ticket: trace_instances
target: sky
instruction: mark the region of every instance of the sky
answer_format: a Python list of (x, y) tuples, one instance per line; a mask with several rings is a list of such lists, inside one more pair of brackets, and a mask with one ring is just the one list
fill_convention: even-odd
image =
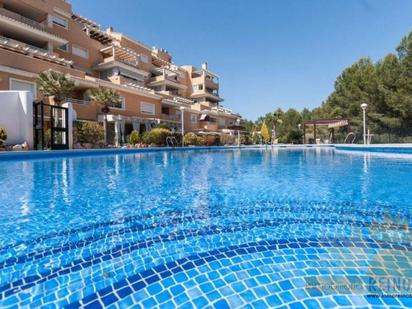
[(394, 51), (403, 36), (412, 30), (412, 0), (156, 0), (69, 0), (75, 12), (94, 20), (106, 28), (110, 26), (148, 45), (165, 48), (173, 57), (173, 62), (178, 65), (191, 64), (198, 66), (203, 62), (208, 62), (210, 70), (220, 76), (220, 95), (225, 99), (223, 105), (239, 113), (245, 118), (254, 120), (261, 115), (279, 108), (285, 109), (292, 108), (300, 110), (305, 107), (312, 108), (319, 106), (333, 90), (335, 80), (342, 70), (362, 57), (369, 56), (375, 61)]

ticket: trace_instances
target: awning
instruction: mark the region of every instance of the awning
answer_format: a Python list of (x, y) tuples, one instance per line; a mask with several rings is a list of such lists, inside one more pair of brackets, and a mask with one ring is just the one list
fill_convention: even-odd
[(205, 114), (201, 114), (200, 119), (198, 120), (202, 121), (206, 121), (209, 120), (210, 116), (209, 118), (209, 115)]
[(343, 120), (333, 123), (329, 124), (328, 127), (329, 128), (337, 128), (341, 127), (348, 126), (349, 123), (348, 120)]
[(335, 128), (347, 126), (349, 125), (349, 120), (347, 119), (314, 119), (316, 120), (311, 120), (304, 123), (304, 126), (311, 125), (322, 127)]

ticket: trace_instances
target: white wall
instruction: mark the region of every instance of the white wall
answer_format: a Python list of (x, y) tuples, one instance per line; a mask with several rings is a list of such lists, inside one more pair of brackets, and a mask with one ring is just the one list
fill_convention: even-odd
[(8, 136), (6, 143), (8, 145), (21, 144), (26, 141), (31, 149), (33, 148), (33, 96), (31, 92), (25, 91), (0, 91), (0, 127), (5, 128)]

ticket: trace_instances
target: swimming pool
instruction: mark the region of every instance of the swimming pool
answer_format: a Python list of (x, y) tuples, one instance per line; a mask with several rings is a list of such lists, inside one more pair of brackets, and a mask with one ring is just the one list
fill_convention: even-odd
[(0, 162), (0, 307), (118, 307), (203, 307), (230, 308), (248, 306), (259, 308), (288, 306), (292, 308), (345, 307), (412, 307), (412, 250), (410, 229), (412, 224), (412, 159), (405, 157), (390, 158), (367, 154), (338, 153), (331, 149), (273, 149), (264, 149), (177, 151)]

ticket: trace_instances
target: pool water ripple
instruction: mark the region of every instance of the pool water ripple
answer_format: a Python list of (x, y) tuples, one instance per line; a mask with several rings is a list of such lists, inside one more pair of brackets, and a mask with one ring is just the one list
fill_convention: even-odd
[[(250, 150), (241, 150), (150, 153), (26, 161), (0, 162), (2, 211), (0, 217), (0, 307), (63, 307), (118, 308), (137, 307), (232, 308), (248, 306), (258, 308), (273, 307), (308, 308), (331, 307), (386, 307), (407, 308), (412, 306), (412, 287), (393, 283), (412, 280), (412, 196), (412, 162), (404, 158), (382, 158), (378, 156), (336, 153), (330, 149), (291, 150), (287, 149)], [(18, 191), (12, 184), (19, 181)]]

